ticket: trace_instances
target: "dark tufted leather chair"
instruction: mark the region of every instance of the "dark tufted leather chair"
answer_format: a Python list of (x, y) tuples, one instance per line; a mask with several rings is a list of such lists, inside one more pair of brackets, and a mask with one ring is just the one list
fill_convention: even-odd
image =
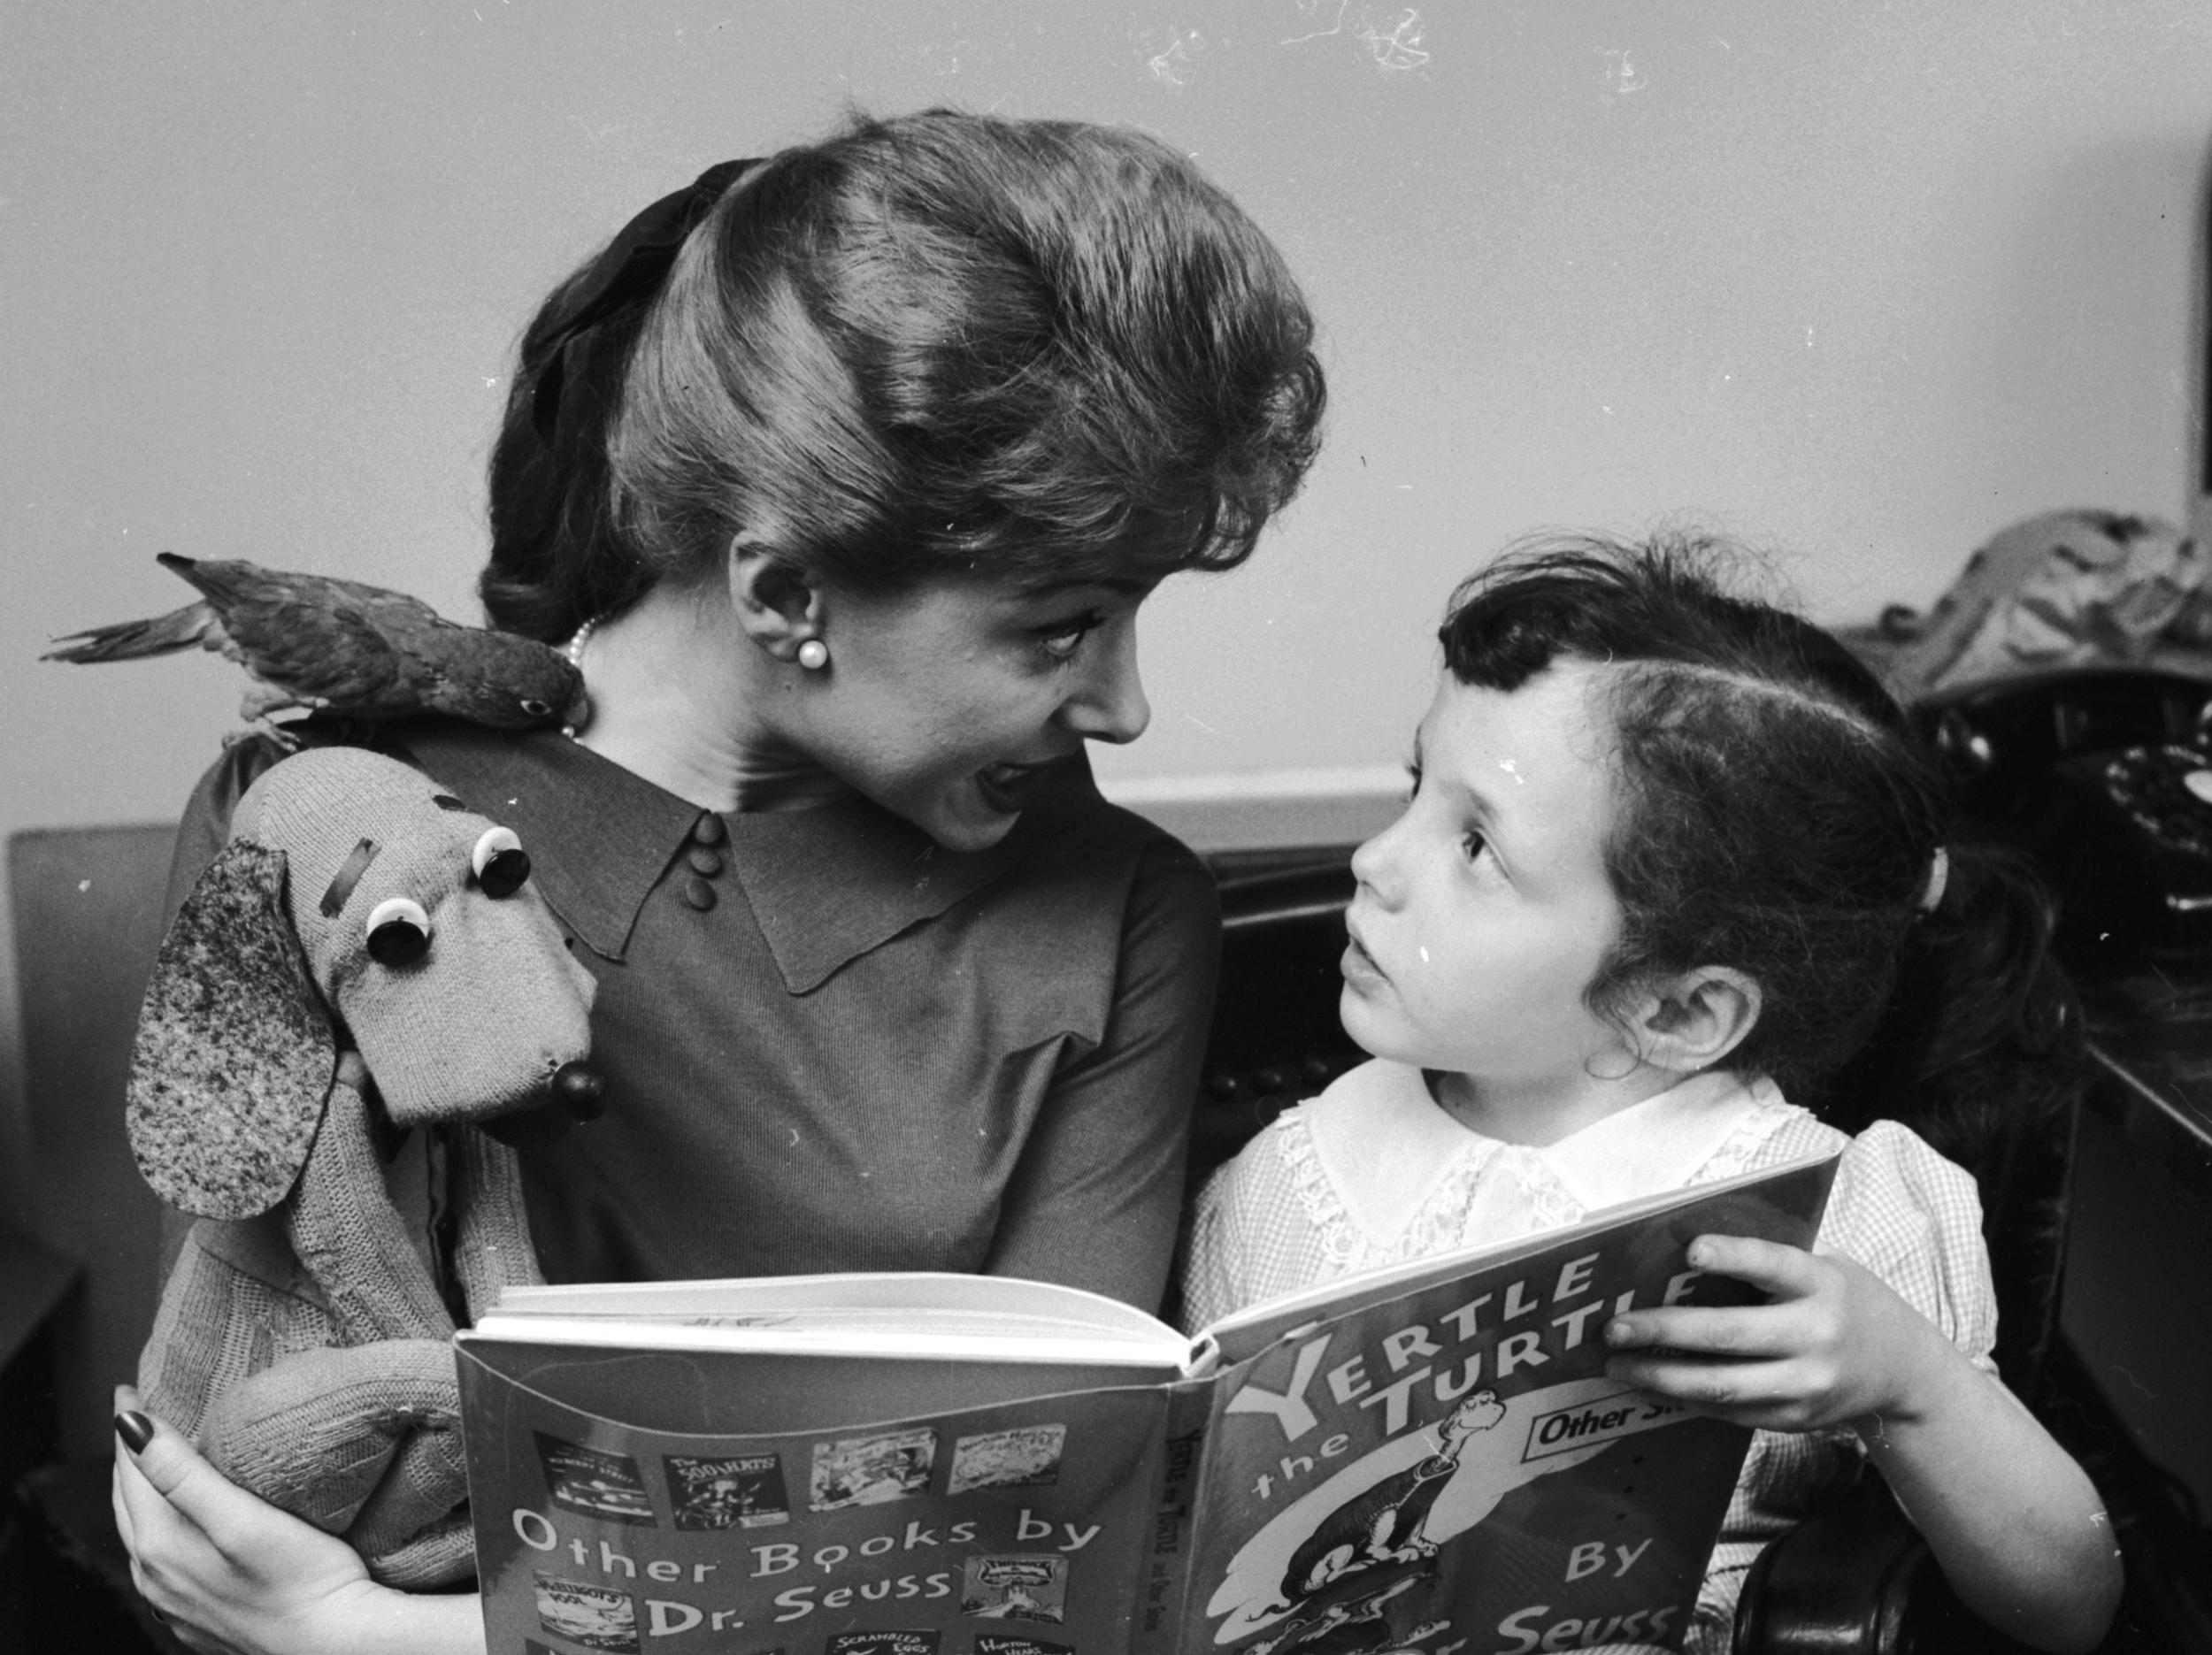
[(1221, 978), (1193, 1130), (1189, 1176), (1192, 1190), (1287, 1105), (1314, 1094), (1366, 1055), (1344, 1034), (1337, 1014), (1341, 979), (1338, 963), (1347, 943), (1343, 916), (1354, 889), (1347, 850), (1315, 852), (1305, 864), (1248, 871), (1222, 868), (1223, 953)]

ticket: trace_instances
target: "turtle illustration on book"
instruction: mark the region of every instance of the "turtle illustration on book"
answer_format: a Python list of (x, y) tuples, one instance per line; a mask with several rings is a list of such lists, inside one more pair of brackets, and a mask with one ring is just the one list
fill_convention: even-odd
[(1458, 1466), (1465, 1444), (1477, 1432), (1490, 1429), (1504, 1418), (1506, 1411), (1488, 1389), (1468, 1397), (1440, 1426), (1441, 1449), (1363, 1490), (1330, 1513), (1293, 1554), (1283, 1578), (1279, 1608), (1286, 1610), (1354, 1573), (1384, 1564), (1417, 1563), (1434, 1556), (1437, 1544), (1424, 1532), (1432, 1506)]
[(1508, 1494), (1531, 1482), (1569, 1469), (1603, 1452), (1611, 1439), (1601, 1437), (1533, 1457), (1525, 1454), (1525, 1432), (1507, 1421), (1532, 1420), (1622, 1394), (1621, 1383), (1599, 1375), (1501, 1398), (1490, 1389), (1476, 1391), (1429, 1428), (1407, 1432), (1351, 1461), (1256, 1531), (1232, 1559), (1206, 1609), (1210, 1617), (1224, 1617), (1216, 1638), (1231, 1642), (1302, 1612), (1317, 1598), (1370, 1570), (1415, 1579), (1432, 1569), (1440, 1546), (1484, 1522)]

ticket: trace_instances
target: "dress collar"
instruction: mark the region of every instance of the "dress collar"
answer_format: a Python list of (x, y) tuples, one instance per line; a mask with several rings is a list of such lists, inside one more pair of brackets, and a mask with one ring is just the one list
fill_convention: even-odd
[(1379, 1058), (1348, 1072), (1307, 1107), (1306, 1124), (1319, 1164), (1353, 1221), (1371, 1236), (1389, 1237), (1456, 1171), (1494, 1157), (1521, 1174), (1540, 1167), (1587, 1213), (1685, 1184), (1755, 1113), (1783, 1100), (1771, 1081), (1717, 1070), (1694, 1077), (1541, 1149), (1508, 1145), (1464, 1126), (1433, 1100), (1419, 1069)]
[(1537, 1152), (1586, 1211), (1594, 1211), (1685, 1185), (1760, 1107), (1782, 1102), (1780, 1091), (1764, 1077), (1744, 1077), (1717, 1069), (1686, 1078), (1674, 1086)]
[(1102, 804), (1085, 761), (1073, 761), (999, 845), (974, 854), (944, 851), (917, 827), (856, 794), (848, 793), (802, 808), (718, 816), (552, 732), (514, 736), (443, 720), (407, 727), (400, 739), (427, 771), (472, 809), (515, 831), (532, 859), (534, 882), (555, 914), (598, 956), (621, 961), (647, 897), (685, 849), (720, 840), (790, 993), (807, 993), (852, 960), (950, 907), (1016, 864), (1039, 839)]

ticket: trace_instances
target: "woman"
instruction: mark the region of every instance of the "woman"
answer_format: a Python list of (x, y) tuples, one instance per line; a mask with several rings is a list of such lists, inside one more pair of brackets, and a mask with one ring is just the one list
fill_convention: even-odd
[[(593, 1037), (610, 1103), (603, 1119), (523, 1156), (531, 1220), (549, 1276), (573, 1280), (895, 1268), (990, 1270), (1071, 1283), (1150, 1305), (1164, 1283), (1213, 965), (1211, 886), (1187, 850), (1095, 796), (1082, 743), (1134, 739), (1148, 717), (1133, 654), (1135, 610), (1167, 573), (1239, 563), (1310, 461), (1323, 396), (1308, 314), (1274, 249), (1172, 150), (1123, 131), (933, 113), (856, 126), (825, 143), (719, 168), (650, 209), (553, 295), (530, 328), (491, 469), (493, 553), (481, 588), (494, 622), (571, 648), (594, 706), (574, 737), (506, 735), (427, 720), (391, 732), (391, 744), (530, 847), (539, 886), (601, 981)], [(467, 1650), (481, 1639), (473, 1598), (410, 1597), (371, 1585), (349, 1549), (224, 1485), (178, 1437), (125, 1413), (117, 1513), (148, 1598), (204, 1648)], [(272, 754), (246, 745), (226, 755), (194, 801), (180, 873), (213, 851), (230, 803)]]

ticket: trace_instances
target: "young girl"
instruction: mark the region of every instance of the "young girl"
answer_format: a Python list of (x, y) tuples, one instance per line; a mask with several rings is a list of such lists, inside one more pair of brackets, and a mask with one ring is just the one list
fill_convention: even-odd
[(1848, 1138), (1809, 1111), (1847, 1082), (1893, 1114), (1953, 1103), (1973, 1060), (2012, 1037), (2045, 971), (2033, 890), (1947, 840), (1943, 783), (1893, 701), (1839, 643), (1800, 618), (1723, 594), (1701, 546), (1574, 543), (1510, 557), (1460, 588), (1440, 634), (1448, 669), (1417, 737), (1412, 798), (1402, 819), (1356, 853), (1341, 1006), (1346, 1029), (1374, 1058), (1270, 1127), (1204, 1189), (1194, 1221), (1185, 1293), (1193, 1323), (1316, 1283), (1428, 1253), (1565, 1225), (1616, 1203), (1847, 1145), (1815, 1252), (1713, 1234), (1693, 1243), (1691, 1263), (1767, 1290), (1765, 1307), (1658, 1309), (1619, 1315), (1605, 1329), (1614, 1376), (1758, 1429), (1709, 1571), (1689, 1646), (1724, 1650), (1744, 1570), (1855, 1455), (1872, 1455), (1967, 1605), (2015, 1637), (2044, 1650), (2086, 1650), (2103, 1635), (2120, 1587), (2110, 1529), (2089, 1481), (1994, 1376), (1994, 1303), (1972, 1179), (1893, 1120)]

